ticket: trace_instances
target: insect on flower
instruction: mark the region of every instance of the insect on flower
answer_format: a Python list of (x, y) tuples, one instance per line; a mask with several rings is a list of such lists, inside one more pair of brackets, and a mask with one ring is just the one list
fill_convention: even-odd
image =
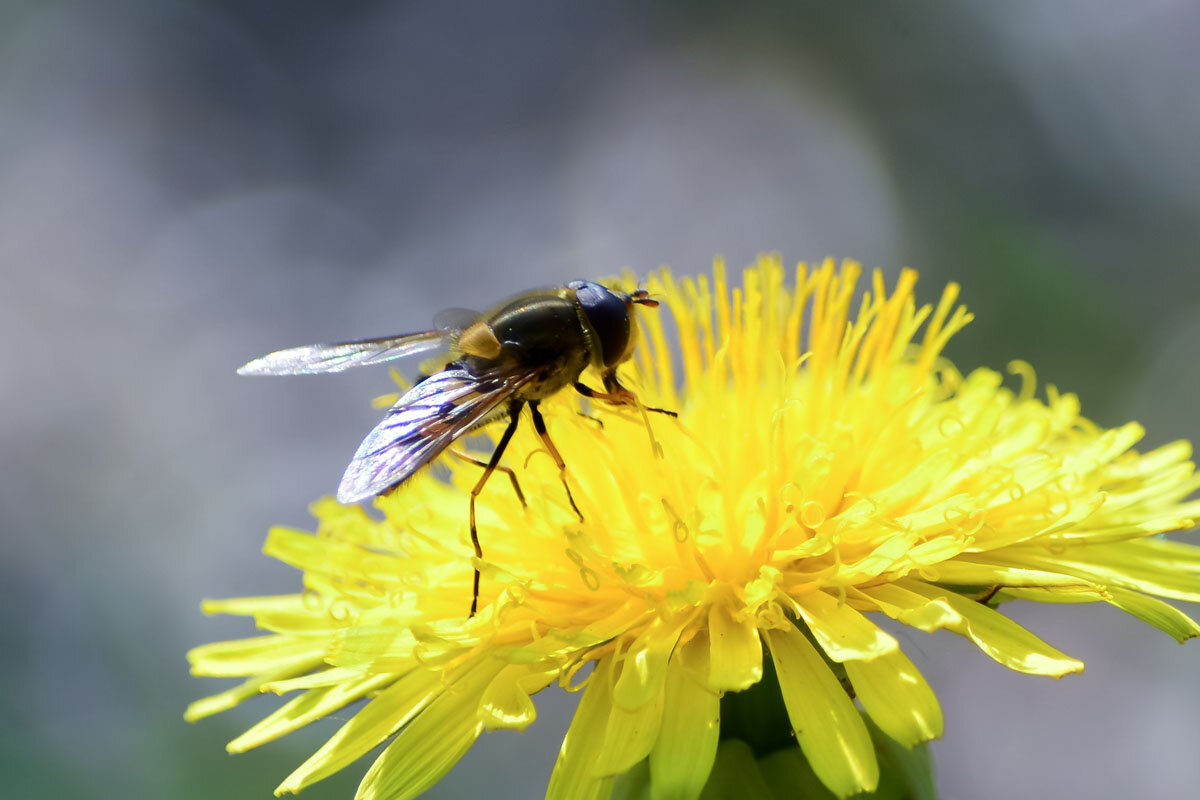
[[(525, 292), (460, 325), (445, 325), (433, 330), (389, 337), (304, 346), (277, 351), (247, 363), (237, 371), (244, 375), (283, 375), (337, 372), (353, 367), (377, 364), (432, 350), (448, 348), (452, 359), (443, 370), (422, 380), (402, 396), (362, 442), (346, 470), (337, 492), (337, 500), (346, 505), (372, 497), (398, 486), (445, 451), (458, 438), (479, 427), (507, 416), (508, 423), (488, 462), (477, 462), (485, 470), (470, 493), (469, 526), (476, 557), (483, 558), (475, 521), (475, 501), (498, 464), (517, 427), (522, 408), (529, 407), (534, 427), (556, 464), (573, 511), (583, 521), (565, 478), (566, 463), (550, 438), (538, 403), (570, 385), (583, 396), (617, 405), (638, 406), (635, 395), (617, 381), (616, 368), (632, 356), (638, 333), (634, 305), (658, 307), (643, 288), (627, 294), (590, 281), (578, 280), (557, 288)], [(590, 365), (600, 371), (604, 391), (597, 391), (580, 382), (581, 373)], [(470, 616), (474, 616), (478, 604), (480, 573), (476, 565)], [(512, 470), (506, 470), (522, 503), (524, 498)], [(663, 409), (646, 409), (673, 415)]]
[[(1084, 416), (1077, 396), (1048, 387), (1041, 399), (1029, 364), (1012, 362), (1019, 386), (986, 366), (960, 373), (943, 348), (972, 318), (950, 283), (930, 305), (918, 301), (916, 272), (903, 270), (891, 288), (877, 271), (861, 294), (859, 264), (786, 267), (777, 256), (762, 256), (733, 286), (719, 260), (711, 273), (679, 279), (665, 270), (648, 278), (662, 313), (637, 315), (639, 345), (621, 375), (646, 403), (680, 409), (680, 423), (660, 426), (666, 458), (647, 458), (635, 420), (615, 420), (600, 431), (568, 414), (555, 422), (554, 437), (572, 461), (571, 488), (587, 519), (566, 531), (566, 503), (532, 502), (524, 512), (515, 496), (500, 489), (478, 496), (499, 591), (484, 593), (486, 624), (462, 624), (468, 577), (460, 547), (446, 547), (438, 533), (457, 530), (479, 467), (455, 461), (450, 484), (422, 470), (374, 516), (327, 498), (313, 505), (316, 532), (275, 526), (262, 551), (303, 571), (302, 592), (205, 601), (204, 612), (251, 617), (262, 634), (199, 646), (188, 653), (193, 675), (244, 680), (188, 706), (189, 721), (220, 713), (267, 691), (292, 697), (227, 745), (243, 753), (324, 719), (341, 718), (342, 726), (275, 790), (295, 794), (381, 748), (358, 789), (358, 800), (413, 800), (442, 780), (487, 730), (525, 730), (538, 719), (537, 694), (555, 683), (583, 692), (547, 783), (546, 800), (731, 796), (932, 796), (902, 776), (929, 768), (899, 753), (942, 735), (945, 725), (938, 697), (908, 654), (908, 632), (959, 634), (1007, 670), (1061, 678), (1085, 667), (1003, 612), (1016, 603), (1105, 603), (1183, 641), (1200, 636), (1200, 625), (1172, 601), (1200, 603), (1200, 548), (1159, 534), (1193, 528), (1200, 517), (1200, 480), (1191, 443), (1180, 440), (1149, 451), (1135, 449), (1145, 430), (1134, 422), (1107, 429)], [(546, 458), (520, 473), (527, 490), (558, 499), (560, 474)], [(512, 437), (507, 459), (546, 449), (533, 435)], [(580, 311), (605, 290), (580, 290), (563, 306)], [(457, 336), (457, 353), (478, 349), (468, 326)], [(498, 341), (503, 340), (500, 311), (485, 318)], [(620, 362), (620, 346), (597, 364)], [(677, 339), (663, 335), (668, 316)]]

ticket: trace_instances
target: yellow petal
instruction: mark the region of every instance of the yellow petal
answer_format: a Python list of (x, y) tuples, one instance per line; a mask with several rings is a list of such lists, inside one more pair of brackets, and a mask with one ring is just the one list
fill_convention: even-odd
[(1102, 590), (1099, 586), (1084, 590), (1074, 587), (1059, 588), (1055, 587), (1045, 587), (1043, 588), (1006, 588), (996, 596), (1016, 600), (1028, 600), (1036, 602), (1059, 604), (1075, 604), (1100, 602), (1104, 600), (1101, 594)]
[(600, 800), (608, 797), (614, 779), (610, 776), (596, 776), (593, 766), (604, 740), (608, 715), (611, 709), (612, 675), (611, 659), (607, 658), (597, 662), (561, 746), (546, 792), (546, 800)]
[(637, 709), (628, 709), (614, 703), (609, 713), (604, 740), (593, 768), (597, 775), (616, 775), (627, 771), (649, 754), (659, 733), (664, 705), (664, 690), (660, 691)]
[[(332, 667), (296, 677), (272, 682), (262, 687), (263, 692), (269, 692), (280, 695), (293, 691), (322, 688), (356, 680), (362, 677), (364, 673), (339, 667)], [(388, 673), (393, 681), (398, 677), (398, 673)]]
[(683, 628), (683, 622), (673, 625), (660, 621), (650, 625), (630, 646), (612, 693), (613, 703), (627, 709), (639, 709), (660, 693), (666, 674), (669, 657)]
[[(1173, 567), (1194, 574), (1200, 574), (1200, 546), (1188, 543), (1161, 538), (1148, 538), (1129, 546), (1131, 555), (1135, 554), (1139, 562), (1166, 568)], [(1121, 550), (1110, 551), (1115, 558), (1120, 558)]]
[[(412, 655), (418, 644), (412, 632), (405, 624), (398, 623), (394, 625), (360, 625), (332, 632), (330, 636), (332, 644), (328, 659), (331, 664), (360, 672), (403, 672), (418, 664)], [(431, 647), (423, 659), (427, 664), (436, 661)]]
[(987, 562), (987, 555), (980, 555), (969, 560), (958, 559), (922, 569), (922, 577), (929, 581), (945, 584), (975, 586), (1082, 588), (1093, 588), (1091, 583), (1076, 577), (1056, 572), (991, 564)]
[(276, 794), (294, 793), (348, 765), (379, 744), (393, 732), (410, 720), (444, 690), (441, 671), (419, 668), (408, 673), (375, 697), (347, 722), (318, 750), (277, 787)]
[(531, 667), (524, 665), (509, 665), (503, 668), (486, 689), (479, 704), (479, 716), (486, 730), (507, 729), (522, 731), (536, 719), (536, 709), (530, 696), (544, 688), (557, 677), (558, 667), (548, 669), (544, 664)]
[(1010, 669), (1026, 673), (1059, 677), (1069, 673), (1082, 671), (1084, 666), (1082, 662), (1064, 654), (999, 612), (952, 592), (909, 579), (897, 581), (897, 586), (920, 596), (924, 602), (940, 606), (954, 614), (957, 618), (945, 627), (970, 638), (984, 653)]
[[(1143, 541), (1096, 545), (1086, 548), (1073, 548), (1062, 554), (1051, 553), (1047, 548), (1030, 546), (1008, 549), (991, 554), (997, 562), (1053, 570), (1067, 571), (1100, 584), (1116, 586), (1189, 602), (1200, 602), (1200, 548), (1173, 542), (1175, 548), (1165, 549)], [(1163, 553), (1175, 553), (1176, 560), (1163, 559)]]
[(847, 674), (863, 707), (883, 732), (909, 749), (921, 742), (941, 736), (943, 728), (943, 719), (940, 707), (935, 695), (919, 672), (902, 651), (898, 650), (871, 661), (850, 661), (845, 664)]
[(241, 616), (251, 616), (261, 613), (291, 611), (305, 608), (305, 596), (298, 594), (289, 594), (285, 595), (276, 595), (203, 600), (201, 607), (202, 612), (207, 615), (223, 614)]
[(186, 654), (192, 673), (197, 676), (228, 677), (252, 675), (266, 671), (277, 670), (298, 659), (303, 661), (318, 657), (325, 651), (322, 643), (280, 635), (268, 635), (237, 640), (213, 643), (195, 647)]
[(1004, 588), (1004, 595), (1010, 599), (1024, 599), (1039, 602), (1065, 604), (1105, 602), (1166, 633), (1181, 643), (1200, 636), (1200, 625), (1184, 612), (1163, 601), (1136, 591), (1115, 586), (1100, 586), (1088, 584), (1084, 586), (1054, 586), (1023, 588)]
[(705, 680), (709, 665), (707, 640), (699, 635), (678, 650), (670, 663), (666, 684), (661, 730), (650, 754), (651, 800), (690, 800), (699, 797), (712, 768), (717, 749), (720, 725), (720, 696), (709, 687), (711, 679)]
[(300, 655), (278, 664), (274, 669), (261, 673), (230, 689), (191, 703), (185, 711), (185, 720), (194, 721), (231, 708), (244, 700), (260, 694), (262, 686), (273, 681), (290, 677), (296, 674), (306, 672), (321, 665), (322, 661), (320, 657)]
[(727, 605), (715, 602), (709, 610), (708, 625), (711, 659), (710, 657), (709, 686), (718, 691), (739, 691), (757, 683), (762, 677), (762, 647), (757, 628), (752, 619), (736, 617)]
[(794, 600), (795, 610), (808, 626), (817, 641), (833, 661), (842, 662), (854, 660), (869, 660), (897, 650), (898, 644), (894, 638), (880, 629), (862, 614), (823, 591), (818, 591), (802, 595)]
[(485, 660), (476, 664), (457, 680), (451, 684), (403, 729), (369, 768), (358, 789), (355, 800), (410, 800), (422, 793), (443, 777), (462, 757), (483, 731), (483, 723), (479, 720), (478, 706), (484, 690), (496, 675), (497, 667), (495, 661)]
[(231, 752), (243, 752), (292, 732), (335, 711), (356, 700), (395, 681), (395, 674), (361, 676), (357, 679), (345, 681), (335, 685), (311, 689), (291, 700), (228, 744), (227, 749)]
[(1187, 614), (1163, 601), (1140, 593), (1116, 587), (1108, 587), (1104, 594), (1104, 600), (1166, 633), (1181, 643), (1200, 635), (1200, 626)]
[(878, 785), (879, 769), (867, 729), (849, 697), (815, 649), (797, 628), (789, 628), (765, 631), (787, 711), (801, 748), (823, 783), (841, 798), (873, 789)]
[(961, 617), (944, 603), (931, 602), (926, 598), (893, 584), (880, 585), (851, 591), (851, 595), (861, 595), (873, 603), (886, 615), (903, 623), (928, 633), (961, 624)]

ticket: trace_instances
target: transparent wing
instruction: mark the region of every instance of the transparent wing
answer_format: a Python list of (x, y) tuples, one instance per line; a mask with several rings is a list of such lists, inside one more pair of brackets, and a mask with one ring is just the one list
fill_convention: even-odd
[(325, 373), (338, 372), (349, 368), (385, 362), (449, 345), (456, 330), (440, 329), (399, 336), (302, 346), (277, 351), (249, 362), (236, 371), (242, 375), (280, 375)]
[(451, 366), (416, 385), (398, 400), (378, 426), (364, 439), (346, 470), (337, 493), (338, 502), (349, 504), (374, 496), (403, 481), (435, 458), (456, 439), (503, 410), (505, 403), (516, 390), (534, 377), (528, 373), (496, 372), (477, 376), (458, 366)]

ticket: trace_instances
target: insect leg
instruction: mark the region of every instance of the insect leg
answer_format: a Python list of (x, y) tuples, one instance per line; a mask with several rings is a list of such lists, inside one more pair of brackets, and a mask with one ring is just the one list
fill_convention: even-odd
[[(509, 406), (510, 420), (488, 462), (482, 475), (470, 494), (469, 513), (469, 523), (471, 538), (477, 560), (482, 558), (482, 551), (477, 532), (475, 509), (476, 498), (481, 492), (488, 479), (496, 468), (501, 457), (518, 425), (522, 402), (516, 400)], [(473, 617), (477, 610), (481, 574), (477, 563), (474, 568), (472, 601), (469, 617)]]
[(671, 410), (653, 407), (649, 407), (642, 405), (633, 392), (620, 384), (615, 371), (607, 371), (603, 376), (603, 382), (606, 392), (626, 398), (626, 402), (639, 408), (644, 412), (651, 411), (672, 417), (677, 418), (679, 413)]
[[(511, 468), (498, 465), (494, 468), (507, 474), (513, 487), (515, 493), (523, 507), (527, 505), (526, 500), (515, 473)], [(464, 452), (454, 449), (449, 449), (450, 454), (464, 461), (486, 469), (489, 463), (478, 459), (477, 459)]]
[(530, 407), (535, 429), (550, 453), (560, 471), (560, 478), (572, 508), (579, 520), (583, 522), (583, 516), (576, 504), (566, 478), (566, 463), (550, 438), (543, 418), (538, 407), (539, 403), (535, 401), (530, 401)]
[[(574, 385), (575, 390), (580, 394), (591, 399), (596, 399), (616, 405), (637, 405), (637, 401), (632, 392), (616, 383), (614, 378), (613, 382), (617, 391), (603, 392), (592, 389), (584, 384), (577, 381)], [(678, 417), (678, 412), (654, 407), (644, 407), (646, 411), (657, 412), (672, 417)]]
[(579, 382), (574, 383), (575, 390), (587, 397), (603, 400), (619, 405), (626, 405), (633, 406), (639, 413), (645, 426), (655, 458), (664, 458), (663, 449), (655, 437), (649, 420), (648, 411), (653, 411), (675, 418), (679, 415), (673, 411), (651, 407), (647, 407), (640, 403), (635, 394), (620, 384), (614, 372), (607, 372), (602, 376), (606, 392), (598, 392)]

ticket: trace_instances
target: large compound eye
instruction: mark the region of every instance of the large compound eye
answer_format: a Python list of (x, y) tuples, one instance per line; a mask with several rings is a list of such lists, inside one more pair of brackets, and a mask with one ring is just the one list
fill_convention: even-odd
[(576, 291), (576, 297), (601, 344), (604, 367), (614, 368), (625, 356), (630, 342), (631, 324), (628, 304), (630, 300), (597, 283), (580, 280), (569, 283), (567, 287)]

